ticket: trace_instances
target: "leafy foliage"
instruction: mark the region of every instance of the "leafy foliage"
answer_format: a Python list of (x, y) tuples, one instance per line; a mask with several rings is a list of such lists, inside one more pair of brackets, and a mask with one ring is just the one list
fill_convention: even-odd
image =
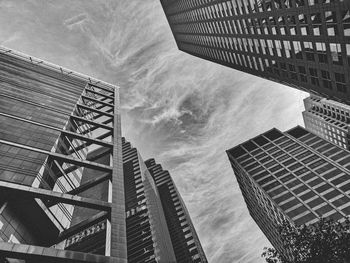
[(303, 225), (298, 227), (290, 225), (288, 222), (284, 222), (278, 230), (284, 244), (284, 248), (289, 251), (292, 256), (293, 260), (289, 260), (287, 256), (280, 254), (273, 248), (264, 248), (262, 255), (265, 259), (267, 263), (350, 263), (350, 221), (347, 217), (343, 223), (329, 219), (322, 218), (316, 223), (312, 225)]

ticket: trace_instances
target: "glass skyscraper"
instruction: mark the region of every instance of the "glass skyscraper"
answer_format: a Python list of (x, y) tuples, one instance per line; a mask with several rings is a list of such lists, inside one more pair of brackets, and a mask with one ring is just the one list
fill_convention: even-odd
[(284, 133), (274, 128), (231, 149), (227, 150), (227, 154), (230, 161), (250, 214), (260, 228), (275, 248), (282, 253), (286, 253), (278, 231), (278, 225), (286, 220), (297, 226), (304, 224), (312, 224), (316, 222), (322, 217), (329, 217), (335, 220), (344, 220), (346, 216), (350, 215), (350, 155), (348, 151), (333, 143), (329, 142), (299, 126)]
[[(91, 262), (165, 262), (193, 262), (191, 261), (177, 261), (172, 243), (172, 234), (169, 230), (156, 184), (137, 150), (121, 137), (118, 87), (27, 55), (4, 48), (0, 48), (0, 261), (8, 263)], [(188, 248), (183, 253), (187, 255)]]
[(216, 1), (208, 0), (188, 1), (184, 0), (160, 0), (179, 49), (200, 58), (208, 60), (251, 74), (272, 80), (301, 90), (310, 92), (341, 101), (350, 102), (350, 2), (346, 0), (223, 0)]

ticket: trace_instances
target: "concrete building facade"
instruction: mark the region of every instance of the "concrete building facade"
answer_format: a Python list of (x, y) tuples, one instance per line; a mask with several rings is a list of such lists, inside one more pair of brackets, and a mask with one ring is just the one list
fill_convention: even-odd
[(298, 126), (286, 132), (273, 129), (247, 141), (227, 151), (227, 154), (251, 216), (275, 248), (281, 252), (285, 252), (284, 247), (278, 232), (278, 227), (285, 219), (294, 225), (311, 224), (316, 222), (322, 217), (329, 217), (335, 220), (344, 220), (346, 216), (350, 215), (350, 155), (348, 151)]

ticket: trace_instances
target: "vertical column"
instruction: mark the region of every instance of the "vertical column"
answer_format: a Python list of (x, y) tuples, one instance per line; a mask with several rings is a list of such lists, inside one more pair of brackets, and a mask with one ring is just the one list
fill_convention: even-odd
[(112, 195), (111, 226), (111, 247), (110, 251), (112, 256), (118, 258), (120, 262), (126, 263), (127, 261), (126, 227), (124, 185), (123, 171), (122, 154), (121, 126), (120, 118), (119, 99), (119, 91), (116, 87), (114, 94), (114, 102), (113, 145), (113, 161), (112, 184)]

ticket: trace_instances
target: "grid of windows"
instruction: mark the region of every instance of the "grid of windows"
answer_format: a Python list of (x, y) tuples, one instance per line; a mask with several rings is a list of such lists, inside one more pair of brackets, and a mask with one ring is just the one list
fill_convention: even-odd
[[(336, 220), (343, 220), (350, 212), (350, 155), (347, 151), (324, 140), (300, 127), (296, 127), (287, 132), (283, 133), (275, 129), (271, 130), (227, 151), (231, 163), (251, 215), (259, 225), (265, 234), (270, 230), (261, 225), (262, 213), (277, 224), (281, 218), (286, 218), (297, 225), (314, 223), (321, 217), (330, 217)], [(253, 199), (260, 204), (264, 211), (257, 212), (253, 205), (248, 205)], [(274, 246), (278, 247), (279, 238), (267, 235), (270, 241)], [(271, 211), (275, 209), (280, 216)]]
[[(321, 1), (265, 1), (251, 0), (247, 1), (235, 0), (222, 0), (216, 1), (210, 0), (188, 1), (179, 0), (173, 1), (161, 0), (162, 4), (179, 49), (196, 56), (222, 64), (239, 70), (283, 83), (304, 90), (315, 91), (328, 96), (333, 96), (350, 101), (350, 80), (348, 76), (350, 56), (350, 47), (349, 43), (350, 31), (350, 3), (346, 1), (325, 0)], [(309, 41), (304, 41), (307, 34)]]
[(305, 110), (303, 113), (303, 116), (306, 128), (310, 131), (323, 138), (345, 149), (349, 149), (349, 141), (348, 137), (349, 131), (348, 123), (350, 122), (350, 108), (348, 105), (339, 103), (335, 101), (319, 97), (319, 96), (312, 95), (304, 100)]

